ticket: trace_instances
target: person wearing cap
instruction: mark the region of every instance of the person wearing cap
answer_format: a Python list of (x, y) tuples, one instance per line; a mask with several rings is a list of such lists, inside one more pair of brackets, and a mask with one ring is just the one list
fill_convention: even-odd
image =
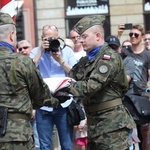
[(49, 106), (57, 107), (59, 105), (59, 101), (51, 95), (48, 86), (44, 82), (39, 72), (36, 67), (31, 58), (25, 56), (17, 53), (15, 53), (16, 39), (16, 29), (15, 24), (12, 19), (10, 15), (5, 13), (0, 12), (0, 62), (1, 60), (0, 69), (0, 127), (0, 150), (33, 150), (35, 149), (32, 129), (30, 124), (30, 120), (32, 112), (32, 108), (36, 109), (44, 105)]
[[(131, 49), (130, 51), (125, 49), (126, 48), (121, 49), (120, 42), (120, 41), (116, 36), (112, 35), (110, 36), (108, 36), (105, 41), (111, 48), (121, 55), (121, 56), (123, 60), (126, 73), (126, 75), (129, 83), (131, 80), (132, 80), (135, 68), (135, 66), (132, 60), (132, 57), (129, 56)], [(126, 45), (126, 42), (125, 43)]]
[(105, 41), (105, 43), (106, 41), (108, 45), (117, 52), (120, 53), (121, 50), (120, 45), (121, 47), (120, 42), (120, 40), (115, 36), (111, 35), (107, 37)]
[(122, 58), (116, 52), (112, 50), (104, 40), (104, 33), (103, 24), (105, 20), (105, 16), (101, 15), (92, 15), (88, 16), (85, 16), (74, 25), (74, 30), (80, 34), (80, 42), (82, 43), (84, 50), (88, 55), (82, 58), (81, 58), (79, 62), (72, 68), (68, 74), (69, 77), (74, 78), (77, 82), (71, 82), (69, 86), (63, 89), (64, 91), (68, 92), (76, 97), (83, 97), (83, 102), (87, 117), (88, 131), (88, 150), (109, 150), (107, 149), (116, 150), (124, 150), (128, 149), (130, 145), (129, 132), (135, 125), (134, 121), (122, 103), (121, 97), (125, 94), (128, 88), (128, 82), (126, 77), (125, 70), (123, 65)]

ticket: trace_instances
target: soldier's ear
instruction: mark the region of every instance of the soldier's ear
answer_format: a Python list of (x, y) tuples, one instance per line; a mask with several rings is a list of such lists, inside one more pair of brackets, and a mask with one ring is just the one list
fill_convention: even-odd
[(96, 36), (98, 42), (100, 38), (101, 40), (101, 34), (102, 33), (98, 32), (95, 34)]
[(16, 40), (16, 31), (11, 31), (9, 35), (9, 39), (11, 42), (15, 42), (13, 41)]

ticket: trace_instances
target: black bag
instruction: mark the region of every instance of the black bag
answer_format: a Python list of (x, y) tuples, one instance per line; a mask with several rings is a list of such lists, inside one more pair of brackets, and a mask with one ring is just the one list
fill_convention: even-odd
[(67, 109), (68, 109), (68, 120), (69, 124), (74, 125), (79, 125), (81, 120), (84, 120), (85, 118), (85, 111), (84, 113), (83, 109), (80, 104), (79, 104), (75, 101), (73, 100), (71, 104), (69, 105)]
[(4, 136), (6, 132), (7, 122), (7, 116), (8, 108), (4, 107), (0, 107), (0, 137)]
[[(72, 98), (74, 99), (68, 107), (67, 106), (68, 112), (68, 120), (69, 124), (74, 125), (79, 125), (80, 121), (85, 119), (85, 114), (80, 104), (81, 100), (80, 98)], [(69, 99), (70, 99), (70, 94), (68, 92), (62, 91), (57, 91), (53, 96), (58, 99), (60, 103), (62, 103)]]
[(129, 95), (125, 95), (125, 97), (123, 99), (123, 103), (127, 108), (131, 114), (134, 120), (137, 125), (142, 125), (150, 122), (150, 102), (149, 98), (145, 96), (142, 96), (130, 94)]

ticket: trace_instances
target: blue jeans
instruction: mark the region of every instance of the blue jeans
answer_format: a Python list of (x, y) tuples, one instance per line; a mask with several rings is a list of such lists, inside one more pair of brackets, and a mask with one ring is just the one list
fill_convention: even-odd
[(31, 123), (34, 135), (35, 146), (36, 150), (40, 150), (39, 135), (38, 137), (37, 129), (36, 120), (35, 119), (31, 121)]
[(55, 109), (51, 112), (45, 111), (39, 109), (36, 111), (37, 127), (38, 132), (39, 136), (40, 146), (40, 150), (51, 150), (52, 148), (52, 140), (53, 128), (54, 124), (55, 124), (58, 131), (59, 138), (61, 147), (61, 150), (72, 150), (73, 148), (73, 126), (68, 124), (67, 117), (67, 109), (65, 108), (53, 108)]

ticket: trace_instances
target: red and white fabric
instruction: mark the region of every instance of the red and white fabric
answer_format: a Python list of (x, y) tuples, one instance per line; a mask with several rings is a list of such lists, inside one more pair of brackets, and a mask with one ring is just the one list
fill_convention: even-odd
[[(75, 82), (75, 80), (71, 78), (67, 77), (57, 77), (59, 78), (55, 77), (57, 78), (45, 78), (43, 79), (48, 86), (52, 94), (53, 94), (58, 91), (64, 88), (69, 86), (71, 82)], [(70, 94), (70, 99), (66, 101), (65, 102), (60, 104), (63, 108), (65, 108), (69, 106), (73, 100), (72, 94), (71, 96)], [(53, 108), (51, 107), (44, 106), (39, 109), (45, 110), (51, 112), (49, 111), (53, 111)]]
[(0, 11), (6, 13), (8, 13), (12, 18), (16, 15), (15, 4), (15, 0), (0, 0), (0, 6), (1, 10)]
[(14, 22), (15, 22), (18, 9), (20, 9), (22, 6), (24, 2), (24, 0), (0, 0), (0, 12), (7, 13), (13, 18)]

